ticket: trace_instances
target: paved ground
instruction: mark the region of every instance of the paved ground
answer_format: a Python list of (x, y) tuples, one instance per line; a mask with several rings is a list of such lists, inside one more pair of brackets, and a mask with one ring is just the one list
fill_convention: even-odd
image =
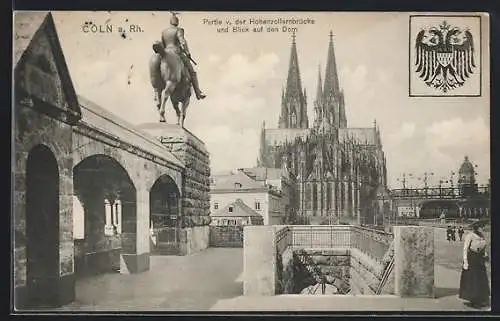
[[(440, 265), (456, 271), (460, 272), (462, 267), (463, 246), (463, 242), (458, 240), (453, 242), (453, 241), (450, 242), (446, 240), (446, 230), (442, 228), (436, 228), (435, 231), (436, 231), (435, 236), (436, 263)], [(485, 233), (487, 239), (489, 245), (491, 242), (490, 233)], [(491, 273), (490, 266), (488, 263), (487, 268), (491, 278)], [(488, 246), (488, 253), (492, 254), (491, 253), (491, 245)]]
[(262, 311), (293, 310), (341, 310), (345, 311), (364, 310), (395, 310), (399, 311), (422, 310), (432, 311), (443, 310), (453, 311), (470, 310), (457, 297), (460, 274), (462, 249), (463, 243), (458, 241), (450, 243), (446, 241), (444, 229), (436, 229), (436, 299), (402, 299), (392, 296), (303, 296), (293, 295), (269, 297), (243, 297), (243, 286), (242, 282), (243, 262), (242, 249), (234, 248), (211, 248), (190, 256), (151, 256), (151, 270), (143, 273), (130, 275), (109, 274), (77, 280), (76, 301), (59, 310), (84, 311), (108, 311), (127, 310), (131, 311), (176, 310), (200, 311), (215, 310), (258, 310)]
[(457, 297), (460, 275), (458, 271), (436, 264), (435, 268), (436, 280), (436, 299), (422, 299), (416, 298), (408, 299), (404, 299), (389, 295), (379, 296), (352, 296), (320, 295), (316, 296), (310, 295), (291, 295), (251, 297), (240, 296), (233, 298), (220, 300), (209, 310), (214, 311), (364, 311), (474, 311), (478, 311), (464, 305), (462, 300)]
[(242, 273), (243, 259), (241, 248), (211, 248), (190, 256), (151, 256), (151, 269), (147, 272), (129, 275), (107, 274), (78, 280), (76, 288), (76, 298), (75, 302), (59, 310), (108, 311), (127, 310), (131, 311), (170, 310), (207, 310), (219, 300), (243, 295), (243, 285), (241, 281), (237, 281), (238, 276)]

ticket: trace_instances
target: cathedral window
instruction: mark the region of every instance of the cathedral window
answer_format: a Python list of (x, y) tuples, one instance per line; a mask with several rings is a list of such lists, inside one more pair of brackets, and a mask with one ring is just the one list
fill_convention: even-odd
[(255, 210), (261, 210), (261, 205), (260, 201), (255, 201)]

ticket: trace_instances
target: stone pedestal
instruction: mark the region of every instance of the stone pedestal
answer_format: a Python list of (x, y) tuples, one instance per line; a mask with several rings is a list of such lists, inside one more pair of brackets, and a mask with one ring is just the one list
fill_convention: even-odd
[(181, 215), (179, 225), (180, 230), (179, 247), (180, 255), (186, 255), (207, 248), (209, 243), (208, 234), (210, 219), (210, 199), (209, 195), (210, 187), (210, 165), (209, 154), (203, 141), (186, 129), (179, 126), (159, 123), (154, 124), (144, 124), (140, 126), (141, 130), (146, 132), (155, 137), (177, 158), (185, 165), (185, 170), (183, 174), (183, 184), (181, 194), (180, 211)]
[(275, 295), (276, 287), (276, 250), (274, 242), (275, 234), (275, 228), (272, 226), (244, 226), (244, 296), (271, 296)]
[(394, 226), (394, 251), (395, 259), (394, 263), (395, 281), (395, 294), (401, 297), (418, 297), (435, 298), (434, 277), (434, 230), (432, 227), (412, 226)]

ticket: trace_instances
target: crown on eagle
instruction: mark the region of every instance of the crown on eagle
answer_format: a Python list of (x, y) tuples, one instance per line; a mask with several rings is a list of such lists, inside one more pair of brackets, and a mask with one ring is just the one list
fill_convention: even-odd
[(442, 25), (441, 23), (439, 27), (441, 28), (440, 29), (444, 30), (448, 30), (450, 29), (450, 25), (446, 22), (448, 21), (443, 21)]

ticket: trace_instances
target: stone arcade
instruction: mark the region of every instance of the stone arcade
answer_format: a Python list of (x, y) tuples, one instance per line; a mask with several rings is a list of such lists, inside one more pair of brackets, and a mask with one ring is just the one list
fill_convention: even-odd
[[(208, 247), (209, 219), (209, 156), (203, 142), (187, 131), (180, 128), (165, 127), (169, 134), (163, 143), (145, 133), (75, 93), (51, 14), (40, 12), (17, 12), (14, 17), (14, 135), (15, 156), (12, 168), (14, 179), (13, 241), (14, 303), (16, 309), (39, 307), (57, 307), (73, 301), (75, 297), (75, 277), (80, 274), (104, 273), (117, 269), (122, 273), (136, 273), (150, 269), (150, 229), (152, 204), (163, 204), (176, 223), (172, 226), (177, 232), (173, 241), (178, 254), (185, 255)], [(75, 237), (76, 225), (81, 225), (79, 236)]]

